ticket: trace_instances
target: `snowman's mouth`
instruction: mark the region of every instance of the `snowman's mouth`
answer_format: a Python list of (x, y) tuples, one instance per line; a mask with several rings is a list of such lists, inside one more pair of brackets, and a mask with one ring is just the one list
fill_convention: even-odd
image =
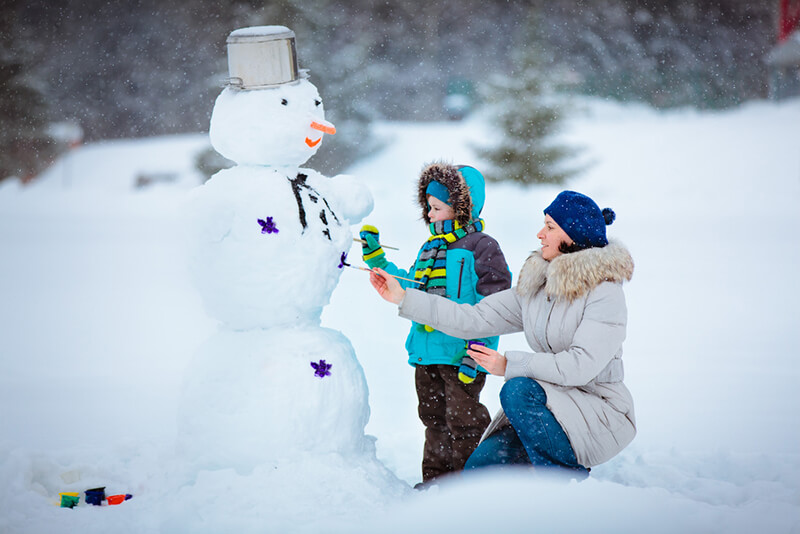
[(315, 141), (312, 141), (308, 136), (305, 140), (305, 142), (309, 147), (313, 148), (319, 144), (322, 139), (322, 137), (321, 137)]

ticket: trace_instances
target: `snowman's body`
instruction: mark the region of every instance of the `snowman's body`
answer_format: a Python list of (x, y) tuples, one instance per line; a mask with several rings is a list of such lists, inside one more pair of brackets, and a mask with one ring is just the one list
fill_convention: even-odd
[(299, 168), (318, 149), (323, 133), (332, 133), (332, 125), (326, 122), (318, 91), (305, 78), (273, 88), (256, 90), (225, 89), (215, 104), (209, 136), (215, 149), (238, 165), (218, 173), (193, 193), (193, 254), (190, 265), (208, 313), (222, 322), (219, 331), (200, 348), (187, 373), (179, 413), (179, 448), (186, 458), (205, 468), (232, 467), (243, 470), (308, 451), (352, 453), (372, 446), (364, 432), (369, 413), (365, 378), (350, 343), (340, 332), (320, 327), (320, 316), (342, 274), (342, 256), (352, 245), (351, 225), (372, 211), (372, 198), (365, 186), (347, 176), (328, 178), (311, 169)]
[(241, 165), (219, 172), (195, 192), (193, 225), (199, 239), (191, 264), (209, 313), (233, 329), (266, 328), (319, 322), (320, 315), (338, 281), (341, 255), (351, 247), (352, 235), (349, 225), (354, 219), (336, 194), (337, 186), (354, 195), (364, 195), (347, 177), (327, 178), (310, 169), (293, 169)]
[[(349, 342), (340, 332), (311, 325), (239, 331), (222, 329), (205, 343), (195, 355), (185, 377), (179, 431), (179, 445), (182, 456), (198, 468), (207, 469), (233, 468), (242, 473), (248, 473), (257, 466), (292, 461), (299, 453), (339, 453), (350, 456), (369, 452), (372, 445), (363, 432), (369, 416), (366, 385), (361, 367)], [(330, 366), (330, 376), (319, 377), (309, 363), (322, 361)]]

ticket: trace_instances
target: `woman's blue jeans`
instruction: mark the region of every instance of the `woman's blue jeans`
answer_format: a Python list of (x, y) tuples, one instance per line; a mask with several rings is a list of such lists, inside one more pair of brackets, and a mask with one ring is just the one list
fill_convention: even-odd
[(582, 478), (588, 474), (588, 470), (577, 462), (576, 456), (567, 436), (553, 414), (546, 406), (546, 393), (535, 380), (523, 377), (516, 377), (506, 382), (500, 392), (500, 399), (502, 407), (511, 424), (493, 433), (480, 444), (467, 461), (465, 469), (518, 464), (547, 468), (553, 468), (557, 471), (565, 469)]

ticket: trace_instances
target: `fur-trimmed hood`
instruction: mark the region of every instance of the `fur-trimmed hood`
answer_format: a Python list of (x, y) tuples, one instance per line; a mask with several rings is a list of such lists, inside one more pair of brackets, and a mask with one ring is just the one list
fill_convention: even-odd
[(418, 202), (422, 210), (422, 218), (428, 225), (430, 221), (428, 214), (429, 209), (426, 191), (430, 181), (437, 181), (447, 188), (450, 194), (448, 203), (452, 206), (455, 212), (455, 218), (462, 226), (466, 226), (470, 221), (478, 218), (483, 207), (485, 198), (485, 181), (480, 172), (469, 166), (458, 166), (442, 162), (435, 162), (425, 166), (420, 175), (418, 186)]
[(627, 249), (618, 242), (612, 241), (607, 246), (600, 248), (591, 248), (580, 251), (560, 255), (549, 262), (543, 259), (540, 251), (533, 252), (526, 261), (521, 270), (516, 291), (520, 296), (531, 297), (543, 288), (549, 297), (562, 298), (572, 301), (584, 295), (605, 281), (620, 282), (631, 280), (634, 268), (633, 260)]

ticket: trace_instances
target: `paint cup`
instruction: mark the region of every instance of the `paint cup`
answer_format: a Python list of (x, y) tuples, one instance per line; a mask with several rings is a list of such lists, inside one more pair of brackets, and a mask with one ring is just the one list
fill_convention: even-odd
[(109, 505), (117, 505), (133, 497), (129, 494), (119, 494), (117, 495), (106, 496), (106, 500)]
[(469, 341), (468, 344), (468, 348), (471, 349), (473, 348), (473, 345), (486, 346), (485, 343), (478, 341)]
[(79, 502), (80, 496), (78, 492), (63, 492), (59, 494), (60, 496), (60, 507), (72, 508), (76, 506)]
[(105, 498), (105, 487), (96, 488), (85, 490), (85, 499), (86, 503), (91, 505), (100, 506)]

